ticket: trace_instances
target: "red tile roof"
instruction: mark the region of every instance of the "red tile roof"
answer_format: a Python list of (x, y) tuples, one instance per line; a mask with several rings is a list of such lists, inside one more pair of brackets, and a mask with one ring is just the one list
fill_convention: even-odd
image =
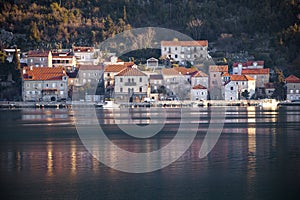
[(248, 75), (263, 74), (270, 74), (270, 69), (268, 68), (264, 68), (262, 69), (244, 69), (242, 70), (242, 74)]
[(234, 67), (238, 67), (238, 64), (242, 64), (243, 67), (253, 66), (255, 62), (256, 62), (258, 66), (264, 66), (264, 61), (248, 61), (246, 62), (242, 62), (242, 63), (240, 62), (236, 62), (231, 65)]
[(180, 74), (185, 75), (192, 75), (192, 74), (197, 72), (198, 70), (194, 68), (190, 68), (180, 67), (174, 67), (173, 69), (179, 72)]
[(104, 71), (107, 72), (119, 72), (127, 68), (127, 67), (131, 67), (135, 64), (132, 62), (126, 62), (123, 64), (114, 64), (105, 66), (105, 67)]
[(199, 84), (195, 86), (191, 89), (208, 89), (204, 86)]
[(230, 75), (230, 80), (233, 81), (245, 81), (256, 80), (250, 76), (246, 75)]
[(288, 76), (286, 79), (285, 79), (287, 83), (300, 83), (300, 79), (297, 77), (293, 75)]
[(198, 72), (193, 74), (193, 77), (207, 77), (209, 76), (205, 73), (199, 70)]
[(166, 76), (181, 76), (181, 74), (173, 68), (168, 69), (164, 68), (163, 70), (162, 68), (162, 74)]
[(206, 40), (201, 40), (199, 41), (161, 41), (161, 46), (203, 46), (201, 47), (205, 46), (208, 46), (208, 41)]
[(79, 65), (79, 70), (103, 70), (103, 66), (101, 65)]
[(94, 50), (94, 48), (92, 47), (73, 47), (74, 52), (93, 52)]
[(123, 70), (119, 73), (115, 76), (148, 76), (139, 70), (135, 68), (131, 68), (129, 67)]
[(223, 77), (228, 76), (226, 77), (231, 76), (228, 72), (224, 72), (222, 75)]
[(212, 72), (228, 72), (228, 65), (213, 65), (209, 66), (209, 71)]
[(54, 68), (46, 67), (31, 67), (33, 68), (28, 67), (24, 67), (23, 69), (23, 73), (22, 75), (24, 80), (31, 80), (35, 81), (40, 80), (62, 80), (62, 77), (67, 75), (66, 74), (65, 71), (63, 67), (52, 67)]
[(28, 53), (28, 57), (48, 57), (49, 53), (49, 51), (29, 51)]

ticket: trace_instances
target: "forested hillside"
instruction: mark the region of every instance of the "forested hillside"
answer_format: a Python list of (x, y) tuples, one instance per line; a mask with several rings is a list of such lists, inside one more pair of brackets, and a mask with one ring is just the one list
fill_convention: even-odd
[(281, 65), (292, 62), (299, 55), (300, 43), (300, 0), (294, 0), (42, 0), (38, 1), (32, 0), (20, 0), (8, 1), (0, 0), (1, 11), (0, 16), (0, 27), (5, 30), (14, 34), (13, 38), (3, 39), (6, 32), (2, 31), (1, 48), (9, 45), (16, 44), (23, 49), (36, 48), (51, 48), (60, 47), (67, 48), (73, 45), (94, 45), (113, 35), (133, 27), (157, 26), (174, 29), (189, 35), (195, 39), (208, 39), (211, 44), (215, 44), (218, 50), (231, 52), (246, 51), (262, 58), (268, 59), (272, 64)]

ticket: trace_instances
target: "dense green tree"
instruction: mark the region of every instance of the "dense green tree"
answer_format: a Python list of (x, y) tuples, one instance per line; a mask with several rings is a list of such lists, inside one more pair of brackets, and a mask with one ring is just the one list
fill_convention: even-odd
[(285, 87), (284, 89), (285, 84), (285, 80), (283, 72), (278, 68), (276, 66), (275, 71), (276, 76), (275, 83), (275, 90), (272, 96), (272, 98), (274, 98), (278, 100), (282, 100), (285, 99)]

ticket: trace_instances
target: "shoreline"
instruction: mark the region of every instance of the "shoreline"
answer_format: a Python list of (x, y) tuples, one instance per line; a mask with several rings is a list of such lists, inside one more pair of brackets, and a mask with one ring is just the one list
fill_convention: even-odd
[[(232, 106), (251, 106), (266, 107), (289, 106), (300, 106), (300, 102), (293, 102), (281, 101), (281, 102), (269, 99), (265, 100), (247, 100), (231, 101), (217, 100), (195, 101), (160, 101), (149, 103), (144, 102), (132, 103), (125, 102), (117, 104), (120, 108), (124, 108), (129, 107), (133, 108), (140, 107), (170, 107), (174, 108), (179, 107), (177, 108), (188, 107), (201, 107)], [(10, 109), (15, 108), (55, 108), (59, 109), (64, 108), (71, 108), (74, 102), (31, 102), (9, 101), (0, 101), (0, 108), (6, 108)], [(93, 106), (102, 108), (104, 104), (103, 103), (89, 102), (76, 102), (78, 106), (95, 105)]]

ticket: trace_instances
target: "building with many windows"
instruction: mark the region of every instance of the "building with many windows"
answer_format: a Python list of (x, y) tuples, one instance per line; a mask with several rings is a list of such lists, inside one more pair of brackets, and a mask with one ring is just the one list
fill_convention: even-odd
[(228, 75), (224, 85), (224, 92), (223, 97), (224, 95), (224, 100), (228, 101), (233, 100), (247, 99), (243, 96), (243, 92), (245, 92), (245, 90), (248, 94), (248, 100), (255, 92), (255, 79), (250, 76), (244, 75)]
[(148, 85), (148, 77), (146, 74), (135, 68), (128, 67), (117, 74), (115, 76), (114, 98), (116, 102), (142, 102), (147, 96), (149, 83)]
[(296, 100), (300, 100), (300, 79), (297, 77), (293, 75), (288, 76), (285, 80), (286, 82), (286, 90), (287, 96), (287, 100), (292, 100), (290, 101)]
[(51, 51), (29, 51), (27, 55), (27, 64), (28, 66), (37, 67), (52, 67), (52, 55)]
[(50, 68), (48, 67), (24, 67), (22, 71), (22, 95), (23, 101), (55, 101), (60, 100), (67, 99), (68, 95), (68, 77), (63, 67)]
[(207, 40), (195, 41), (182, 41), (174, 40), (172, 41), (161, 41), (161, 56), (164, 57), (178, 61), (183, 64), (186, 60), (187, 61), (191, 62), (191, 64), (195, 64), (195, 61), (199, 60), (199, 61), (207, 59), (209, 55), (208, 54), (208, 42)]

